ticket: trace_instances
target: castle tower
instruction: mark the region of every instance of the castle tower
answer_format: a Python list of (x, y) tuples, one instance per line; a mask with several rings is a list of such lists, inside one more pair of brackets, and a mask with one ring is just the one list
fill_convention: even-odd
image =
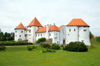
[(68, 43), (77, 41), (84, 42), (86, 46), (87, 45), (90, 45), (89, 30), (89, 26), (81, 19), (74, 19), (67, 25), (66, 32), (66, 41), (67, 45)]
[(22, 23), (20, 23), (15, 29), (15, 40), (14, 38), (15, 41), (22, 40), (26, 40), (25, 32), (26, 28), (24, 27)]
[(28, 41), (31, 42), (35, 42), (36, 40), (36, 32), (41, 26), (42, 28), (42, 26), (39, 21), (38, 21), (36, 17), (35, 17), (27, 27), (28, 29)]

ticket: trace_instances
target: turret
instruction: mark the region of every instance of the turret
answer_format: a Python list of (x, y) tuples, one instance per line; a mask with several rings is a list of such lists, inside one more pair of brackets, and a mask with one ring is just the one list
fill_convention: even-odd
[(22, 40), (26, 40), (25, 32), (26, 28), (24, 27), (22, 23), (20, 23), (15, 29), (15, 39), (13, 40), (17, 41)]
[(39, 21), (38, 21), (36, 17), (35, 17), (27, 27), (28, 27), (28, 38), (29, 40), (27, 41), (31, 42), (35, 42), (36, 40), (36, 32), (41, 26), (42, 28), (42, 26)]

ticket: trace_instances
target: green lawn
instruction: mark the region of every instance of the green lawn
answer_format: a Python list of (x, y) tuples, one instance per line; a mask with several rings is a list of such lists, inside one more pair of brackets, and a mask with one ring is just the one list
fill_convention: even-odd
[(27, 46), (13, 46), (7, 47), (6, 51), (0, 51), (0, 66), (100, 66), (100, 43), (96, 42), (95, 39), (92, 39), (91, 42), (93, 46), (93, 48), (88, 50), (88, 52), (71, 52), (62, 50), (58, 50), (54, 53), (42, 53), (43, 48), (39, 47), (36, 49), (32, 51), (28, 51), (27, 48)]

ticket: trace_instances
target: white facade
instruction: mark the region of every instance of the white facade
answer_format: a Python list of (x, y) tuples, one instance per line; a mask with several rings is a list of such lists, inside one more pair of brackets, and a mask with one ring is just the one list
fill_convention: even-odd
[(38, 40), (40, 38), (45, 37), (48, 41), (48, 39), (52, 39), (52, 43), (63, 44), (70, 44), (68, 43), (78, 41), (83, 42), (87, 45), (90, 45), (89, 31), (89, 27), (85, 26), (86, 27), (82, 26), (70, 26), (62, 25), (61, 29), (58, 30), (60, 31), (49, 31), (49, 26), (51, 25), (47, 25), (46, 28), (46, 32), (41, 32), (37, 33), (37, 31), (40, 27), (41, 28), (43, 27), (33, 26), (27, 27), (28, 30), (27, 31), (23, 29), (15, 29), (15, 41), (22, 40), (28, 40), (28, 42), (34, 42)]
[(78, 41), (83, 42), (87, 45), (90, 45), (89, 30), (89, 27), (84, 27), (80, 26), (82, 27), (76, 26), (67, 26), (66, 29), (66, 34), (67, 34), (66, 38), (67, 36), (66, 40), (66, 44), (70, 44), (68, 43)]

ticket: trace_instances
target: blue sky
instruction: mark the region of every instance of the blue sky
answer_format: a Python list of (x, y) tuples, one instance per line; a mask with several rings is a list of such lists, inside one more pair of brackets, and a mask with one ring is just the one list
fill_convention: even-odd
[(38, 17), (37, 18), (43, 26), (47, 24), (53, 24), (55, 23), (58, 27), (62, 25), (66, 25), (74, 18), (80, 18), (84, 20), (90, 27), (90, 31), (95, 35), (100, 35), (100, 0), (0, 0), (0, 27), (3, 32), (14, 32), (14, 29), (21, 21), (25, 27), (26, 26), (32, 21), (34, 17)]

